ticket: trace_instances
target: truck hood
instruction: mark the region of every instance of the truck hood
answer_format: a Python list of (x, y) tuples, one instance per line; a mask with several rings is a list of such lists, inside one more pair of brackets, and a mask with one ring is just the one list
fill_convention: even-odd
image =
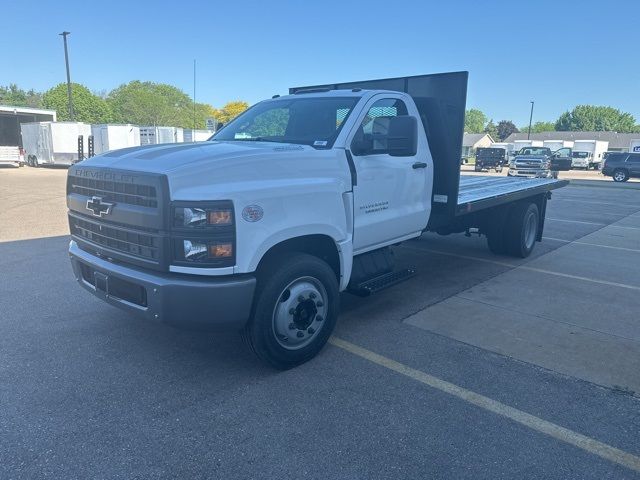
[(123, 170), (165, 174), (179, 171), (186, 168), (190, 169), (202, 165), (208, 168), (214, 167), (218, 170), (231, 162), (235, 164), (256, 160), (259, 156), (261, 162), (265, 162), (265, 156), (281, 156), (289, 152), (297, 153), (315, 151), (312, 146), (267, 142), (236, 141), (232, 142), (218, 141), (206, 141), (204, 142), (153, 145), (127, 148), (108, 152), (83, 161), (76, 166), (81, 167), (102, 167)]

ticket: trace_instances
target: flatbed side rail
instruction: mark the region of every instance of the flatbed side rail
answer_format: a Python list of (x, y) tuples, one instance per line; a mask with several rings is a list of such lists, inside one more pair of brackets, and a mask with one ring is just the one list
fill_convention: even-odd
[(557, 189), (565, 186), (571, 183), (567, 180), (556, 180), (552, 182), (534, 185), (527, 188), (521, 188), (517, 190), (498, 194), (475, 200), (465, 202), (458, 204), (456, 215), (463, 215), (508, 203), (510, 203)]

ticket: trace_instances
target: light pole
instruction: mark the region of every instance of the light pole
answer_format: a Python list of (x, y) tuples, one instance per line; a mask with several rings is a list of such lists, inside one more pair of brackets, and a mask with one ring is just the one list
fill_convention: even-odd
[(68, 104), (69, 113), (71, 122), (75, 120), (74, 109), (73, 111), (72, 95), (69, 63), (68, 54), (67, 41), (67, 37), (71, 32), (64, 31), (58, 35), (63, 36), (65, 57), (66, 69), (67, 82)]
[(528, 134), (527, 139), (529, 140), (530, 138), (532, 122), (533, 111), (534, 107), (534, 101), (530, 101), (531, 105), (530, 118), (528, 130)]

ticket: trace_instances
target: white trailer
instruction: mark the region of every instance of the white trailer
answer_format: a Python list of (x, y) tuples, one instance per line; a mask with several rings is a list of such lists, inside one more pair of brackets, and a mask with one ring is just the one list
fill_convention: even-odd
[(573, 148), (575, 142), (567, 140), (546, 140), (543, 142), (543, 146), (549, 148), (552, 152), (558, 150), (562, 148)]
[(640, 153), (640, 139), (635, 139), (630, 141), (629, 152), (632, 153)]
[(572, 157), (572, 168), (581, 168), (588, 169), (592, 168), (599, 169), (603, 159), (603, 155), (608, 149), (609, 142), (596, 140), (576, 140), (574, 143)]
[(140, 130), (137, 126), (129, 124), (100, 124), (91, 126), (92, 134), (94, 138), (94, 153), (99, 154), (114, 150), (130, 147), (140, 146)]
[(84, 156), (87, 157), (87, 150), (88, 138), (91, 134), (91, 126), (85, 123), (77, 122), (33, 122), (21, 124), (21, 131), (25, 154), (28, 164), (36, 167), (42, 165), (71, 165), (79, 161), (78, 154), (78, 137), (83, 136)]
[(24, 164), (24, 159), (21, 148), (17, 146), (4, 146), (0, 145), (0, 165), (7, 165), (20, 167)]
[(182, 143), (184, 140), (184, 136), (183, 129), (179, 127), (153, 126), (140, 126), (140, 145), (148, 145), (170, 143)]
[(185, 142), (199, 142), (208, 140), (215, 132), (213, 130), (197, 129), (196, 130), (192, 129), (184, 129), (183, 136)]

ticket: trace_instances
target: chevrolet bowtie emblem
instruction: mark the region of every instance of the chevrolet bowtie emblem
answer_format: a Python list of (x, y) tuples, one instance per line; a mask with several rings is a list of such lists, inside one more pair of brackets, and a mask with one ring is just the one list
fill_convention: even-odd
[(91, 211), (94, 216), (101, 217), (110, 213), (114, 203), (104, 202), (101, 197), (95, 196), (87, 200), (86, 209)]

